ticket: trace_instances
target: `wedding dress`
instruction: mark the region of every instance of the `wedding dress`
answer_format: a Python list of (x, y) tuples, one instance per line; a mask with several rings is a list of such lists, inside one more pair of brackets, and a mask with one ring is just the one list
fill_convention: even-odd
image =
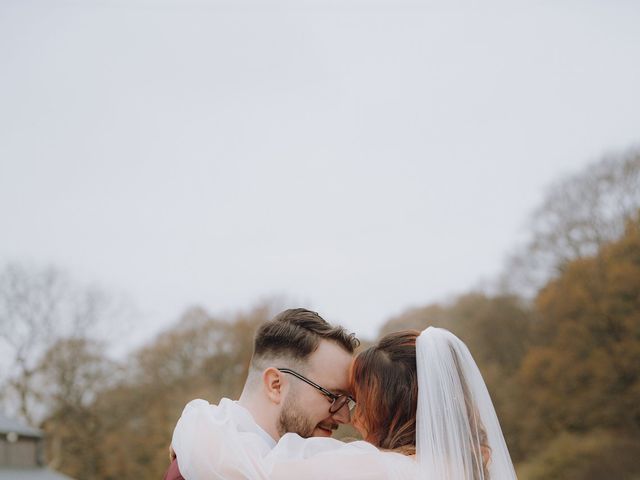
[(429, 327), (420, 334), (416, 343), (416, 355), (418, 379), (417, 439), (415, 456), (383, 451), (364, 441), (346, 443), (330, 438), (302, 438), (295, 434), (285, 434), (273, 449), (267, 452), (256, 450), (254, 433), (239, 432), (230, 416), (203, 401), (194, 401), (187, 405), (175, 429), (172, 444), (177, 454), (182, 474), (186, 480), (294, 480), (304, 479), (361, 480), (515, 480), (516, 476), (497, 417), (482, 377), (469, 351), (462, 341), (444, 329)]

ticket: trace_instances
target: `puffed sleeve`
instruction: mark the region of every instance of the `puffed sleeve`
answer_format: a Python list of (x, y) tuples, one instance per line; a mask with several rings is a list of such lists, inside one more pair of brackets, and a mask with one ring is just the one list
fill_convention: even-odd
[(362, 441), (346, 443), (330, 438), (312, 438), (304, 439), (295, 434), (286, 434), (266, 458), (268, 474), (271, 480), (293, 480), (302, 479), (317, 480), (329, 478), (333, 480), (411, 480), (416, 478), (415, 463), (412, 458), (393, 452), (383, 452), (368, 443)]
[(268, 479), (258, 444), (261, 440), (255, 435), (238, 431), (229, 415), (204, 400), (199, 399), (188, 402), (174, 430), (172, 445), (178, 459), (182, 476), (187, 480), (242, 480), (247, 479), (264, 480)]

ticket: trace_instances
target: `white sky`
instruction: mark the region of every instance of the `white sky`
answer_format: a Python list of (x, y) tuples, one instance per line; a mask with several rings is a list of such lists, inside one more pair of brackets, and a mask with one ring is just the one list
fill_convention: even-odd
[(464, 1), (458, 0), (390, 1), (108, 1), (0, 0), (0, 262), (14, 260), (57, 265), (83, 280), (128, 293), (143, 312), (136, 338), (149, 338), (191, 305), (200, 304), (215, 313), (245, 308), (263, 298), (278, 294), (314, 307), (325, 317), (371, 337), (389, 316), (465, 290), (500, 271), (504, 257), (520, 237), (528, 213), (541, 199), (546, 185), (566, 173), (582, 167), (605, 152), (624, 148), (640, 141), (640, 2), (633, 0)]

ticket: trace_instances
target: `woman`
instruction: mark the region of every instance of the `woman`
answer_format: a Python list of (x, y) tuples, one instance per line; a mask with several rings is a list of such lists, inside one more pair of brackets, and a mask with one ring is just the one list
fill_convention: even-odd
[[(430, 327), (423, 332), (409, 331), (396, 332), (383, 337), (378, 343), (357, 356), (352, 367), (352, 388), (357, 402), (352, 422), (366, 441), (347, 443), (327, 438), (302, 438), (294, 434), (285, 434), (273, 450), (262, 458), (256, 459), (243, 455), (242, 445), (236, 444), (222, 430), (214, 437), (224, 439), (215, 445), (217, 455), (225, 455), (229, 478), (255, 478), (275, 480), (311, 479), (316, 478), (376, 480), (394, 479), (481, 480), (510, 480), (516, 477), (493, 406), (480, 372), (463, 342), (446, 330)], [(191, 460), (201, 463), (196, 470), (206, 475), (207, 458)], [(198, 439), (186, 438), (183, 442), (194, 442)], [(178, 444), (176, 450), (190, 447)]]

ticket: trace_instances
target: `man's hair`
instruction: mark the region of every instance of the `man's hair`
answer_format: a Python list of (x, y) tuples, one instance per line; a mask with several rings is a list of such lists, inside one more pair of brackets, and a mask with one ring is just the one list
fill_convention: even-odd
[(333, 341), (350, 353), (353, 353), (360, 343), (354, 334), (347, 332), (343, 327), (330, 325), (318, 313), (302, 308), (284, 310), (274, 318), (260, 326), (255, 336), (252, 363), (256, 367), (256, 362), (263, 358), (288, 357), (295, 361), (304, 362), (318, 347), (321, 340)]

